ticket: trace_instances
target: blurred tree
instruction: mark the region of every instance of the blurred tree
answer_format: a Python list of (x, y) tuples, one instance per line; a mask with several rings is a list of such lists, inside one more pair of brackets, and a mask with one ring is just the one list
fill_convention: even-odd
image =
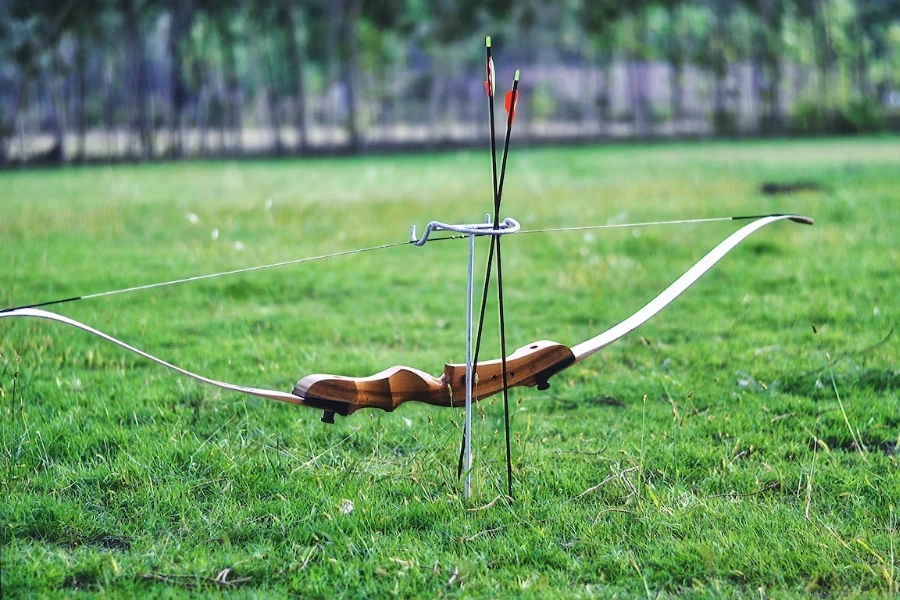
[(874, 92), (876, 100), (883, 99), (891, 88), (896, 89), (897, 83), (896, 77), (900, 66), (900, 0), (855, 0), (854, 5), (856, 12), (856, 63), (858, 96), (871, 98), (872, 84), (869, 73), (871, 64), (874, 60), (878, 74)]
[(129, 53), (131, 82), (132, 112), (131, 121), (136, 124), (138, 131), (138, 154), (145, 158), (151, 157), (154, 152), (154, 141), (153, 128), (148, 108), (148, 101), (150, 97), (142, 23), (142, 19), (154, 8), (151, 3), (144, 0), (120, 0), (119, 7), (123, 15)]
[[(63, 163), (66, 159), (64, 109), (60, 92), (58, 88), (62, 64), (58, 51), (58, 45), (61, 37), (71, 22), (71, 16), (75, 3), (71, 1), (60, 4), (51, 0), (13, 0), (9, 6), (5, 5), (2, 11), (7, 13), (4, 23), (4, 37), (9, 41), (2, 47), (10, 52), (19, 69), (20, 75), (10, 120), (0, 126), (0, 136), (4, 138), (2, 155), (5, 162), (13, 127), (28, 99), (27, 93), (30, 86), (43, 80), (43, 87), (50, 101), (50, 122), (54, 137), (53, 147), (35, 159), (44, 162)], [(27, 151), (23, 142), (23, 152)]]
[(684, 116), (683, 111), (684, 95), (683, 89), (684, 81), (684, 71), (688, 57), (688, 28), (683, 16), (683, 10), (678, 0), (661, 0), (660, 4), (666, 12), (666, 18), (663, 25), (662, 33), (663, 39), (663, 53), (670, 67), (670, 108), (673, 131), (678, 132), (680, 123)]
[(187, 38), (192, 27), (195, 11), (193, 0), (164, 0), (170, 16), (170, 21), (167, 42), (167, 47), (169, 62), (169, 146), (168, 151), (170, 155), (179, 157), (183, 155), (184, 149), (184, 112), (188, 99), (189, 89), (183, 73), (184, 67), (184, 54), (186, 50)]
[(294, 103), (295, 125), (298, 135), (296, 149), (301, 150), (305, 149), (308, 137), (307, 122), (307, 113), (304, 80), (304, 65), (303, 54), (298, 37), (298, 21), (302, 22), (301, 5), (289, 0), (279, 0), (276, 10), (276, 17), (284, 29), (284, 35), (286, 50), (286, 58), (292, 86), (294, 90)]
[(718, 133), (733, 133), (735, 126), (733, 115), (728, 111), (726, 104), (726, 79), (729, 73), (730, 55), (732, 48), (730, 44), (729, 26), (733, 5), (727, 0), (707, 0), (710, 20), (707, 64), (713, 77), (712, 119), (714, 131)]
[(747, 6), (757, 20), (752, 35), (753, 50), (751, 59), (753, 96), (757, 115), (758, 128), (761, 133), (766, 134), (781, 130), (784, 121), (781, 109), (781, 84), (782, 74), (781, 63), (784, 50), (783, 41), (783, 21), (784, 13), (781, 0), (745, 0)]
[(24, 9), (22, 2), (8, 4), (0, 1), (0, 56), (5, 64), (14, 64), (16, 76), (9, 81), (9, 88), (14, 90), (8, 100), (10, 108), (0, 112), (0, 164), (6, 164), (9, 160), (10, 147), (15, 129), (24, 105), (27, 104), (29, 84), (39, 75), (39, 46), (35, 29), (42, 26), (37, 16)]
[[(358, 109), (359, 58), (359, 22), (364, 4), (363, 0), (341, 0), (344, 4), (342, 13), (341, 40), (341, 47), (343, 56), (342, 67), (343, 65), (342, 76), (346, 96), (347, 114), (347, 125), (349, 137), (349, 146), (354, 151), (360, 150), (362, 146), (362, 136), (360, 128)], [(379, 6), (380, 2), (375, 2), (369, 5)]]
[(827, 13), (827, 5), (820, 0), (793, 0), (799, 17), (807, 26), (811, 32), (813, 56), (818, 69), (819, 94), (817, 100), (827, 113), (832, 111), (831, 86), (830, 81), (834, 52), (829, 40)]
[(583, 26), (591, 40), (603, 64), (604, 76), (603, 96), (597, 100), (601, 109), (602, 118), (608, 125), (613, 119), (612, 111), (613, 101), (613, 80), (611, 68), (614, 54), (617, 47), (616, 40), (616, 24), (625, 12), (623, 5), (615, 0), (584, 0), (581, 9)]
[[(615, 133), (640, 136), (668, 131), (732, 133), (749, 129), (764, 134), (785, 132), (788, 120), (799, 131), (872, 129), (891, 121), (900, 60), (900, 0), (652, 0), (625, 3), (603, 0), (291, 0), (0, 0), (0, 165), (17, 158), (62, 161), (101, 157), (96, 134), (105, 131), (109, 158), (124, 153), (147, 159), (163, 152), (172, 156), (211, 152), (306, 152), (335, 146), (357, 150), (365, 145), (409, 139), (403, 125), (414, 125), (425, 143), (443, 143), (461, 134), (483, 136), (474, 90), (479, 86), (483, 34), (492, 33), (495, 47), (523, 67), (523, 96), (534, 101), (521, 119), (581, 124), (592, 135), (613, 132), (605, 125), (620, 120)], [(663, 61), (668, 64), (667, 75), (658, 78)], [(526, 126), (521, 131), (539, 135), (541, 130)], [(655, 129), (665, 119), (671, 127)]]

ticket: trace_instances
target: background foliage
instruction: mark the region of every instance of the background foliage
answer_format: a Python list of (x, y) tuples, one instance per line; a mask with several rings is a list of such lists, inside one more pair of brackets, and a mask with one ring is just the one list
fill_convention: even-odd
[(625, 3), (609, 0), (493, 0), (487, 1), (355, 0), (0, 0), (0, 164), (27, 160), (48, 162), (271, 153), (312, 153), (478, 144), (484, 140), (483, 35), (494, 35), (501, 86), (506, 86), (515, 67), (523, 71), (520, 139), (542, 140), (871, 131), (897, 127), (900, 102), (900, 2), (896, 0), (643, 0)]

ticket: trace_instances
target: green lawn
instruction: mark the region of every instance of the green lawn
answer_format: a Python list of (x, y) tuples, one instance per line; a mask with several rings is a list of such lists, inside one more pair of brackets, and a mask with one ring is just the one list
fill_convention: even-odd
[[(474, 499), (465, 502), (455, 473), (461, 411), (407, 403), (394, 413), (363, 411), (325, 426), (316, 410), (237, 396), (192, 382), (81, 332), (43, 321), (0, 320), (0, 533), (3, 597), (95, 593), (173, 597), (233, 588), (240, 597), (658, 597), (895, 596), (900, 588), (900, 274), (900, 140), (881, 138), (515, 150), (511, 153), (503, 212), (528, 228), (782, 212), (813, 216), (815, 228), (780, 222), (757, 233), (645, 327), (553, 379), (550, 391), (515, 388), (512, 423), (516, 501), (488, 504), (506, 489), (501, 401), (479, 403), (475, 431)], [(409, 224), (481, 221), (491, 202), (487, 152), (409, 157), (136, 166), (0, 173), (0, 307), (39, 301), (407, 239)], [(61, 306), (58, 310), (186, 368), (218, 379), (288, 391), (307, 373), (367, 375), (399, 363), (439, 375), (445, 362), (464, 360), (466, 242), (449, 242), (417, 248), (411, 246)], [(575, 345), (628, 316), (739, 226), (740, 222), (518, 236), (503, 241), (509, 349), (543, 338)], [(822, 190), (772, 197), (759, 193), (762, 182), (817, 181)], [(499, 356), (494, 303), (482, 358)]]

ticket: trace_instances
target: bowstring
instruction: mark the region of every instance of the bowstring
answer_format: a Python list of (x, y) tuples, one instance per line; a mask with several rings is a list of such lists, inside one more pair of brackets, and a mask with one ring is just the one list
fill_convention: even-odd
[[(389, 243), (320, 255), (237, 269), (118, 289), (11, 307), (0, 309), (0, 313), (29, 308), (36, 308), (151, 289), (257, 271), (351, 255), (409, 245), (410, 241)], [(516, 234), (527, 234), (592, 230), (684, 224), (706, 223), (764, 218), (771, 216), (783, 216), (776, 214), (763, 215), (720, 217), (613, 224), (543, 228), (526, 230), (521, 230)], [(482, 300), (482, 306), (475, 355), (475, 365), (479, 354), (486, 298), (487, 282)], [(491, 250), (489, 254), (486, 278), (489, 282), (493, 259), (495, 236), (491, 236)], [(430, 242), (462, 239), (468, 236), (450, 235), (445, 237), (431, 238)]]
[(580, 231), (587, 230), (624, 228), (657, 226), (668, 225), (691, 224), (720, 222), (742, 220), (750, 220), (776, 216), (786, 216), (781, 214), (764, 214), (762, 215), (751, 215), (685, 219), (658, 221), (634, 222), (629, 223), (576, 226), (566, 226), (521, 230), (515, 233), (522, 234)]
[[(11, 312), (17, 310), (29, 308), (35, 308), (83, 300), (134, 292), (175, 285), (263, 270), (351, 255), (409, 245), (410, 241), (404, 241), (335, 252), (327, 254), (289, 260), (220, 272), (170, 280), (72, 297), (1, 309), (0, 313)], [(441, 239), (454, 239), (458, 236), (454, 236)]]

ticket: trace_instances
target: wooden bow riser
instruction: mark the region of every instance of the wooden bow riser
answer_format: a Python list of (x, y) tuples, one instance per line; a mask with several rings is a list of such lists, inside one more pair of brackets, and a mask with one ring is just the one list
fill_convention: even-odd
[[(333, 416), (329, 412), (346, 416), (362, 408), (377, 408), (391, 412), (404, 402), (416, 401), (438, 406), (463, 407), (466, 396), (466, 364), (446, 364), (440, 378), (410, 367), (397, 366), (368, 377), (351, 377), (318, 374), (308, 376), (299, 381), (293, 390), (294, 394), (304, 399), (304, 404), (327, 411), (323, 421), (332, 422)], [(576, 358), (569, 347), (551, 341), (538, 341), (518, 349), (506, 359), (507, 388), (526, 386), (547, 389), (550, 377), (574, 363)], [(479, 363), (476, 370), (476, 379), (472, 394), (473, 401), (478, 401), (503, 391), (502, 361), (497, 359)]]

